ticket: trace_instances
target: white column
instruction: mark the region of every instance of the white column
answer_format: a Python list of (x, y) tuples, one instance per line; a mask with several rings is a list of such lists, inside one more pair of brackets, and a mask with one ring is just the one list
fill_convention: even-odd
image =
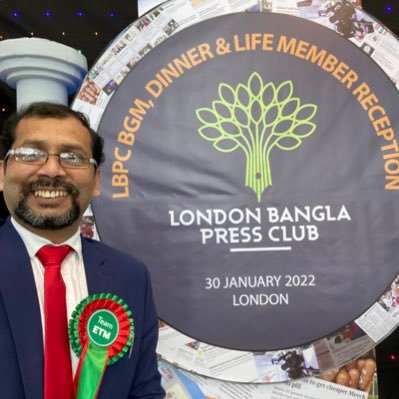
[(17, 91), (17, 109), (36, 101), (48, 101), (68, 105), (68, 95), (75, 92), (79, 87), (87, 71), (87, 59), (75, 49), (56, 42), (37, 38), (21, 38), (0, 41), (0, 78)]

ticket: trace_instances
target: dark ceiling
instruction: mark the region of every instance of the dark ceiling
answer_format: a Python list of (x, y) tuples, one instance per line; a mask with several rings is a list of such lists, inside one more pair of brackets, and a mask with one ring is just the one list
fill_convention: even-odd
[[(79, 1), (53, 0), (18, 0), (0, 0), (0, 40), (12, 39), (26, 37), (37, 37), (56, 41), (79, 50), (86, 56), (90, 68), (109, 42), (115, 37), (126, 27), (137, 18), (137, 0), (129, 1), (124, 0), (98, 1), (83, 0)], [(3, 83), (0, 83), (0, 115), (8, 114), (15, 109), (15, 92)]]
[[(28, 37), (40, 37), (56, 41), (80, 50), (87, 57), (89, 68), (93, 65), (96, 59), (114, 37), (137, 18), (137, 0), (131, 1), (123, 0), (101, 1), (83, 0), (77, 1), (55, 0), (0, 0), (0, 40)], [(399, 36), (399, 6), (397, 0), (363, 0), (363, 8), (382, 22)], [(3, 83), (0, 83), (0, 123), (9, 113), (15, 109), (15, 92)]]

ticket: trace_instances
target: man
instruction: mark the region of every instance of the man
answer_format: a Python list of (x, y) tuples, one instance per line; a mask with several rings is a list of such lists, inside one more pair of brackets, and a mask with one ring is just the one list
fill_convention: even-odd
[[(58, 370), (59, 366), (48, 366), (46, 347), (52, 333), (46, 333), (50, 327), (45, 307), (52, 305), (43, 286), (53, 284), (46, 281), (44, 262), (39, 259), (38, 253), (44, 245), (68, 245), (68, 253), (61, 263), (61, 275), (66, 287), (66, 304), (68, 319), (78, 303), (89, 295), (99, 293), (110, 293), (122, 298), (130, 308), (134, 321), (135, 334), (132, 350), (117, 362), (107, 367), (98, 395), (98, 399), (155, 398), (164, 398), (164, 392), (160, 385), (155, 349), (157, 340), (157, 321), (148, 273), (145, 266), (130, 257), (99, 242), (83, 238), (79, 235), (79, 225), (84, 212), (92, 198), (100, 194), (100, 173), (98, 167), (103, 161), (103, 141), (90, 127), (84, 116), (64, 106), (50, 103), (36, 103), (12, 116), (7, 122), (0, 142), (0, 188), (3, 192), (6, 204), (11, 216), (0, 228), (0, 397), (10, 399), (51, 399), (48, 388), (49, 380), (57, 380), (60, 374), (69, 381), (68, 373), (76, 373), (78, 358), (72, 352), (72, 371)], [(55, 395), (57, 399), (64, 397), (65, 386), (56, 386), (60, 393)], [(55, 377), (45, 377), (49, 373), (56, 372)]]

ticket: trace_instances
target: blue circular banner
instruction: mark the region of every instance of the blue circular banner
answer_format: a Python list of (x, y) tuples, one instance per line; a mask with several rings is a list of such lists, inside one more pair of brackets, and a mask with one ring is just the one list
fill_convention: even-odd
[(201, 341), (225, 348), (251, 351), (280, 349), (307, 344), (338, 330), (359, 316), (381, 296), (398, 272), (397, 261), (399, 205), (396, 191), (399, 187), (399, 149), (396, 136), (399, 126), (397, 112), (398, 92), (380, 67), (352, 43), (330, 30), (301, 18), (275, 14), (239, 13), (207, 20), (177, 33), (151, 51), (131, 70), (110, 100), (98, 129), (105, 139), (106, 163), (102, 170), (102, 195), (93, 205), (101, 239), (143, 260), (150, 268), (159, 317), (174, 328)]

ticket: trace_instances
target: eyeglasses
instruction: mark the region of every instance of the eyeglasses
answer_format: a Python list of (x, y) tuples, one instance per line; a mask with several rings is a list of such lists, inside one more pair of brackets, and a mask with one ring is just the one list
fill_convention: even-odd
[(63, 152), (59, 154), (48, 153), (45, 151), (34, 148), (24, 147), (14, 149), (10, 149), (4, 157), (5, 162), (9, 156), (13, 156), (16, 162), (30, 165), (34, 165), (41, 166), (45, 165), (50, 155), (59, 157), (59, 162), (62, 167), (68, 169), (86, 169), (92, 164), (98, 167), (96, 160), (92, 158), (87, 158), (79, 154), (72, 152)]

